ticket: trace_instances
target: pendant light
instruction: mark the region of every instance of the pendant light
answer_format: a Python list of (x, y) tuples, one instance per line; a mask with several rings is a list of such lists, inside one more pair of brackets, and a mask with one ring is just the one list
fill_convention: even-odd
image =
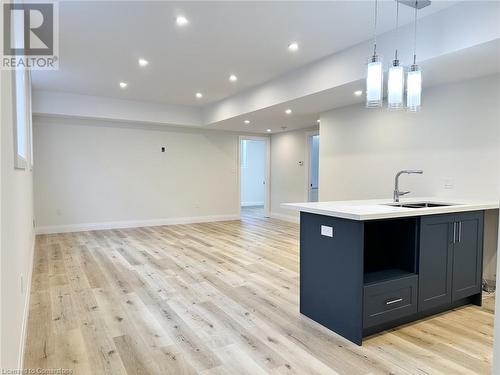
[(414, 32), (414, 45), (413, 64), (411, 65), (407, 74), (407, 109), (414, 112), (419, 110), (421, 106), (422, 77), (420, 67), (416, 63), (416, 51), (417, 29), (417, 19), (418, 1), (415, 1)]
[[(403, 108), (404, 90), (404, 70), (399, 61), (398, 56), (398, 51), (396, 47), (395, 54), (395, 58), (392, 63), (389, 69), (388, 78), (388, 108), (391, 110), (397, 110)], [(399, 0), (396, 0), (396, 34), (398, 33), (399, 21)]]
[(381, 107), (383, 99), (383, 72), (382, 59), (378, 56), (376, 50), (376, 42), (378, 7), (378, 0), (375, 0), (374, 34), (374, 50), (373, 54), (368, 61), (367, 67), (366, 88), (366, 107), (370, 108), (373, 107)]

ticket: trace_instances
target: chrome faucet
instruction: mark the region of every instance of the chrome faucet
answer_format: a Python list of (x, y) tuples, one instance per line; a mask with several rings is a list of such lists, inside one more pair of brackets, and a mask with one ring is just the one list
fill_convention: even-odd
[(394, 202), (399, 202), (400, 195), (401, 196), (405, 195), (411, 192), (409, 191), (400, 191), (399, 188), (399, 177), (403, 174), (423, 174), (423, 170), (401, 170), (396, 174), (395, 179), (395, 185), (393, 197)]

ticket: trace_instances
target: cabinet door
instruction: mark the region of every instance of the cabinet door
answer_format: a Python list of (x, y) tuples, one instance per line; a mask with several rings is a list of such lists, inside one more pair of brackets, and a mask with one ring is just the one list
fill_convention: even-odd
[(454, 215), (433, 215), (421, 217), (420, 240), (419, 273), (419, 311), (425, 310), (451, 303), (452, 297), (452, 278), (453, 256), (453, 247)]
[(469, 212), (471, 213), (458, 214), (454, 217), (457, 223), (457, 230), (456, 237), (453, 249), (453, 271), (452, 296), (453, 301), (480, 293), (482, 281), (482, 264), (483, 242), (483, 212)]

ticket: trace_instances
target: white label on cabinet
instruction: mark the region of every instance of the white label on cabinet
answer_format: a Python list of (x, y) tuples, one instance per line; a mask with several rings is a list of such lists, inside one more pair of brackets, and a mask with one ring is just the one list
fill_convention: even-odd
[(329, 237), (333, 237), (333, 227), (327, 226), (322, 225), (321, 228), (321, 235)]

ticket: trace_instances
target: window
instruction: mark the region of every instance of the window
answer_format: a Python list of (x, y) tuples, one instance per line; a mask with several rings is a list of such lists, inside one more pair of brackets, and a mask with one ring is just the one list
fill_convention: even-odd
[(31, 92), (31, 78), (29, 70), (16, 70), (14, 73), (14, 83), (13, 87), (14, 93), (14, 116), (15, 156), (15, 168), (24, 169), (28, 167), (33, 168), (32, 127)]
[(33, 139), (32, 106), (32, 88), (31, 75), (31, 71), (28, 70), (26, 73), (27, 82), (26, 86), (27, 108), (27, 118), (29, 146), (29, 152), (30, 168), (32, 171), (34, 163), (33, 143)]
[(15, 77), (14, 89), (15, 93), (14, 97), (15, 137), (15, 167), (19, 169), (25, 169), (27, 162), (27, 140), (26, 113), (24, 109), (26, 108), (26, 102), (24, 92), (25, 81), (24, 76), (24, 71), (20, 70), (15, 70)]
[[(32, 141), (31, 96), (31, 79), (29, 70), (21, 69), (15, 69), (12, 76), (13, 82), (12, 86), (13, 94), (13, 109), (14, 157), (14, 167), (17, 169), (25, 169), (29, 166), (32, 167), (33, 163)], [(13, 19), (14, 25), (14, 37), (17, 43), (23, 46), (24, 30), (23, 32), (24, 21), (19, 15), (24, 13), (16, 13), (18, 16)]]
[(30, 93), (31, 89), (29, 71), (25, 70), (14, 70), (14, 83), (13, 87), (14, 91), (14, 133), (15, 141), (14, 145), (15, 151), (15, 168), (20, 169), (24, 169), (28, 167), (28, 160), (31, 167), (32, 165), (31, 138), (31, 97)]

